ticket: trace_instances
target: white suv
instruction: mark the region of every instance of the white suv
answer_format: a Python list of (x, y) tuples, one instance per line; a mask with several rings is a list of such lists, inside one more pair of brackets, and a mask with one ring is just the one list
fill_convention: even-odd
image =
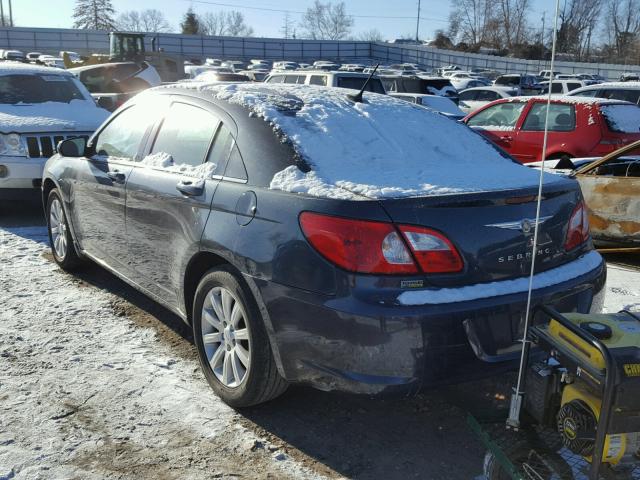
[[(353, 72), (313, 70), (306, 70), (302, 71), (280, 72), (272, 72), (265, 80), (266, 83), (283, 83), (313, 85), (332, 87), (338, 87), (354, 89), (361, 89), (369, 74)], [(380, 79), (375, 75), (368, 84), (366, 90), (372, 92), (383, 94), (387, 93)]]
[(58, 143), (64, 139), (77, 136), (89, 136), (110, 115), (107, 111), (98, 107), (85, 87), (69, 72), (54, 68), (7, 62), (0, 64), (0, 196), (1, 200), (35, 197), (39, 191), (44, 164), (49, 157), (56, 153)]

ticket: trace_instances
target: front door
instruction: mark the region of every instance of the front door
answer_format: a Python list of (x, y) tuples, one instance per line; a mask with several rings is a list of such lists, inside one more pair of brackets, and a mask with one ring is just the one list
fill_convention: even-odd
[(118, 114), (92, 140), (91, 149), (95, 152), (90, 158), (80, 159), (71, 197), (74, 226), (82, 249), (113, 267), (125, 261), (126, 249), (125, 220), (125, 203), (126, 199), (125, 186), (150, 124), (149, 117), (142, 107), (134, 105)]

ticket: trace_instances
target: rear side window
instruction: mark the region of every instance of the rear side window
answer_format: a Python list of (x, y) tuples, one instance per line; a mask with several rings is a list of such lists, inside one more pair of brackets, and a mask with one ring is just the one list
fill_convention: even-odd
[(310, 78), (310, 84), (313, 85), (327, 86), (327, 80), (326, 76), (322, 75), (312, 75)]
[(623, 133), (640, 133), (640, 108), (634, 105), (605, 105), (600, 107), (600, 109), (610, 130), (614, 132)]
[(464, 101), (472, 101), (476, 99), (477, 98), (476, 96), (481, 94), (483, 92), (475, 91), (462, 91), (459, 96), (459, 100)]
[(610, 99), (629, 101), (629, 102), (639, 104), (640, 90), (634, 90), (612, 89), (603, 89), (603, 93), (599, 97)]
[(286, 75), (284, 79), (284, 83), (293, 84), (304, 84), (305, 78), (305, 76), (295, 75)]
[[(368, 78), (364, 77), (340, 77), (340, 75), (337, 79), (337, 86), (339, 87), (360, 90)], [(380, 80), (376, 78), (372, 78), (367, 85), (365, 90), (371, 92), (385, 94), (384, 88)]]
[(476, 100), (481, 101), (492, 101), (496, 100), (500, 98), (498, 94), (497, 93), (492, 91), (487, 90), (485, 91), (479, 91)]
[(227, 177), (242, 180), (247, 180), (247, 174), (245, 166), (243, 160), (237, 147), (238, 146), (234, 144), (233, 148), (230, 155), (227, 167), (223, 176)]
[(276, 75), (269, 77), (266, 81), (266, 83), (283, 83), (284, 81), (284, 76), (282, 75)]
[(203, 163), (214, 133), (220, 121), (214, 115), (203, 109), (183, 103), (175, 103), (171, 105), (153, 145), (152, 153), (166, 153), (172, 156), (174, 165), (184, 165), (197, 166)]
[(551, 91), (551, 93), (563, 93), (563, 86), (562, 82), (552, 82)]
[[(575, 110), (575, 105), (555, 104), (551, 104), (549, 111), (549, 120), (548, 125), (549, 131), (556, 131), (563, 132), (575, 130), (576, 121)], [(535, 103), (530, 110), (521, 130), (532, 131), (544, 131), (546, 111), (546, 103)]]
[(485, 127), (489, 129), (504, 130), (513, 130), (526, 104), (519, 102), (507, 102), (491, 106), (481, 111), (467, 121), (468, 126)]
[(590, 89), (592, 90), (587, 90), (579, 92), (572, 94), (572, 96), (587, 97), (593, 98), (594, 97), (599, 97), (599, 90), (595, 89)]
[(568, 84), (567, 82), (567, 87), (568, 91), (571, 91), (581, 87), (582, 86), (580, 83), (576, 82), (569, 82)]
[(135, 159), (141, 143), (149, 124), (150, 115), (140, 106), (134, 105), (119, 114), (100, 132), (96, 142), (95, 150), (97, 155), (111, 157), (116, 157), (130, 159)]
[(207, 161), (216, 164), (215, 173), (221, 175), (225, 170), (230, 151), (234, 143), (233, 137), (231, 133), (225, 125), (221, 124), (216, 135), (211, 149), (208, 156)]

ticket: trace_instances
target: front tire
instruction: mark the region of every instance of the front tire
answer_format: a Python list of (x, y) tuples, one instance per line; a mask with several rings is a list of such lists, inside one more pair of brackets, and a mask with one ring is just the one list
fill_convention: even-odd
[(49, 238), (52, 252), (55, 261), (64, 271), (71, 271), (75, 270), (80, 266), (82, 262), (76, 251), (66, 215), (64, 210), (62, 198), (58, 190), (54, 188), (50, 191), (47, 202), (46, 214)]
[(209, 270), (201, 280), (196, 291), (193, 308), (193, 333), (201, 366), (209, 384), (214, 391), (224, 402), (233, 407), (246, 407), (268, 401), (282, 394), (289, 384), (278, 373), (263, 320), (254, 298), (243, 280), (226, 268)]

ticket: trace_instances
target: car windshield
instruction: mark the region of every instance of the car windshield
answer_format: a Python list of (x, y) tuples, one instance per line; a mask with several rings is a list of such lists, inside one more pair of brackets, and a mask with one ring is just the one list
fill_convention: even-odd
[(70, 103), (74, 99), (86, 100), (82, 93), (75, 84), (71, 76), (53, 74), (47, 75), (32, 75), (20, 74), (18, 75), (8, 75), (0, 76), (0, 104), (13, 104), (24, 103), (28, 104), (50, 102)]

